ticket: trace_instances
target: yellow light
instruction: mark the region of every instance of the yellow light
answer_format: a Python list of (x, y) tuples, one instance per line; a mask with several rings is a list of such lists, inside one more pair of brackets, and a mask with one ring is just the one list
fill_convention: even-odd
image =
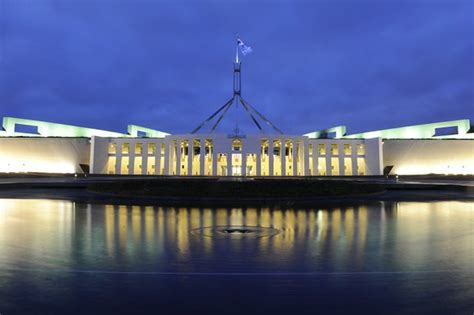
[(23, 159), (16, 157), (0, 157), (0, 173), (27, 173), (31, 172), (48, 173), (75, 173), (76, 169), (74, 164), (70, 162), (66, 161), (59, 161), (53, 160), (49, 161), (28, 159)]
[(457, 175), (467, 175), (474, 174), (474, 160), (464, 160), (462, 161), (455, 161), (451, 164), (439, 163), (411, 164), (408, 163), (400, 166), (393, 172), (400, 175), (415, 175), (434, 174)]

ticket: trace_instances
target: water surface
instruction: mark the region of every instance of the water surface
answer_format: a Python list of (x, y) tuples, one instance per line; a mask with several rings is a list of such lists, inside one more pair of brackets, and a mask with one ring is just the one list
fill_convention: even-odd
[[(58, 200), (0, 199), (0, 313), (88, 313), (97, 311), (170, 313), (237, 313), (241, 314), (352, 313), (359, 312), (393, 314), (407, 313), (454, 314), (472, 314), (474, 306), (474, 202), (446, 201), (358, 203), (342, 207), (316, 207), (305, 209), (252, 208), (166, 208), (155, 206), (134, 206), (83, 204)], [(249, 233), (233, 233), (242, 228), (248, 228)], [(229, 227), (233, 230), (227, 235), (220, 231)]]

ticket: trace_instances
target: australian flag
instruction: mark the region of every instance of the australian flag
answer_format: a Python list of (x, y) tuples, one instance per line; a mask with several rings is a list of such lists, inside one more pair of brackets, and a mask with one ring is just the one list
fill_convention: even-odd
[(242, 40), (239, 38), (237, 38), (237, 43), (240, 48), (241, 52), (244, 56), (252, 52), (253, 51), (251, 47), (244, 44)]

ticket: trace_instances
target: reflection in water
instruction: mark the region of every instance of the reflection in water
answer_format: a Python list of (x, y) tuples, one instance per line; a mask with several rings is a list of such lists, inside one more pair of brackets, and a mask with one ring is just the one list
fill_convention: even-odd
[[(473, 279), (472, 274), (473, 261), (472, 246), (474, 239), (474, 202), (386, 202), (356, 203), (346, 206), (304, 209), (238, 208), (170, 208), (143, 206), (80, 204), (68, 201), (0, 199), (0, 312), (11, 309), (23, 313), (46, 313), (60, 301), (66, 310), (56, 309), (57, 313), (71, 313), (86, 305), (96, 306), (98, 296), (109, 304), (117, 303), (117, 309), (124, 312), (136, 313), (137, 300), (149, 305), (171, 305), (185, 313), (195, 312), (196, 305), (217, 304), (221, 314), (233, 308), (238, 314), (245, 313), (235, 307), (235, 295), (254, 304), (270, 309), (267, 313), (299, 313), (308, 309), (330, 313), (335, 305), (348, 304), (343, 313), (351, 312), (359, 300), (367, 307), (367, 291), (371, 294), (373, 307), (362, 313), (429, 313), (468, 313), (472, 308)], [(280, 233), (254, 237), (215, 237), (191, 232), (201, 227), (230, 226), (258, 226), (277, 229)], [(332, 274), (330, 276), (280, 276), (285, 272)], [(179, 273), (177, 277), (143, 275), (146, 271)], [(229, 272), (250, 272), (250, 277), (227, 276)], [(278, 274), (274, 277), (256, 277), (258, 272)], [(225, 277), (209, 277), (207, 272), (227, 274)], [(349, 277), (334, 272), (354, 272)], [(133, 272), (112, 274), (102, 271), (118, 271)], [(449, 271), (438, 273), (424, 273), (418, 271)], [(416, 271), (401, 274), (392, 271)], [(190, 272), (201, 276), (191, 278)], [(29, 303), (35, 307), (24, 309)], [(93, 273), (76, 273), (85, 270)]]
[[(158, 266), (170, 269), (177, 268), (198, 269), (218, 263), (220, 268), (236, 268), (239, 262), (245, 262), (253, 268), (261, 270), (301, 268), (308, 270), (317, 270), (331, 264), (334, 270), (352, 270), (383, 269), (388, 266), (394, 269), (423, 269), (435, 260), (439, 261), (442, 268), (469, 268), (470, 259), (469, 255), (472, 242), (473, 203), (459, 202), (410, 202), (362, 204), (347, 207), (303, 209), (237, 208), (202, 209), (198, 208), (167, 208), (147, 206), (103, 205), (78, 204), (67, 201), (39, 200), (16, 200), (0, 199), (0, 252), (2, 264), (85, 267), (89, 263), (93, 265), (97, 262), (103, 268), (145, 267), (154, 269)], [(193, 235), (190, 230), (217, 225), (260, 226), (281, 230), (280, 234), (251, 240), (246, 239), (226, 241), (203, 235)], [(366, 261), (370, 253), (370, 262)]]

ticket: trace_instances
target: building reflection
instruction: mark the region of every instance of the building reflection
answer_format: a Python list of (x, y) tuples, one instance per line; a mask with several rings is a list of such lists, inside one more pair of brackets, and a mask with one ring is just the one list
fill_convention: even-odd
[[(417, 202), (380, 203), (343, 207), (303, 209), (257, 208), (169, 208), (150, 206), (101, 205), (80, 204), (68, 201), (38, 200), (18, 200), (0, 199), (0, 253), (3, 263), (26, 264), (33, 262), (46, 263), (52, 256), (55, 262), (75, 267), (90, 264), (106, 264), (112, 261), (154, 266), (174, 261), (182, 266), (215, 260), (217, 256), (222, 261), (237, 259), (250, 260), (270, 266), (293, 265), (296, 261), (303, 262), (308, 266), (330, 260), (337, 269), (363, 268), (367, 261), (367, 252), (371, 251), (371, 263), (383, 265), (388, 261), (403, 265), (421, 266), (439, 250), (447, 255), (456, 254), (458, 258), (463, 251), (469, 252), (469, 237), (459, 236), (456, 246), (441, 246), (435, 240), (449, 239), (454, 235), (453, 222), (460, 226), (472, 221), (473, 203), (453, 202)], [(192, 233), (193, 229), (215, 226), (235, 225), (251, 227), (259, 226), (277, 229), (279, 234), (250, 240), (244, 237), (238, 240), (223, 239)], [(465, 267), (465, 261), (459, 265)]]
[[(87, 210), (87, 206), (76, 205), (76, 209), (81, 208), (86, 211), (75, 211), (76, 230), (81, 231), (82, 244), (74, 244), (87, 250), (93, 244), (103, 244), (106, 254), (111, 257), (162, 254), (167, 251), (184, 260), (195, 254), (202, 253), (212, 256), (224, 245), (238, 251), (241, 245), (234, 240), (230, 243), (224, 240), (192, 233), (194, 229), (213, 226), (243, 226), (252, 227), (259, 226), (277, 229), (279, 233), (273, 236), (259, 238), (255, 243), (258, 247), (256, 251), (290, 256), (297, 253), (327, 251), (335, 255), (350, 255), (359, 253), (360, 258), (366, 243), (369, 211), (366, 206), (310, 209), (233, 208), (169, 208), (145, 206), (95, 205), (93, 211)], [(93, 222), (90, 227), (80, 229), (84, 222)], [(98, 229), (104, 232), (98, 234)]]

